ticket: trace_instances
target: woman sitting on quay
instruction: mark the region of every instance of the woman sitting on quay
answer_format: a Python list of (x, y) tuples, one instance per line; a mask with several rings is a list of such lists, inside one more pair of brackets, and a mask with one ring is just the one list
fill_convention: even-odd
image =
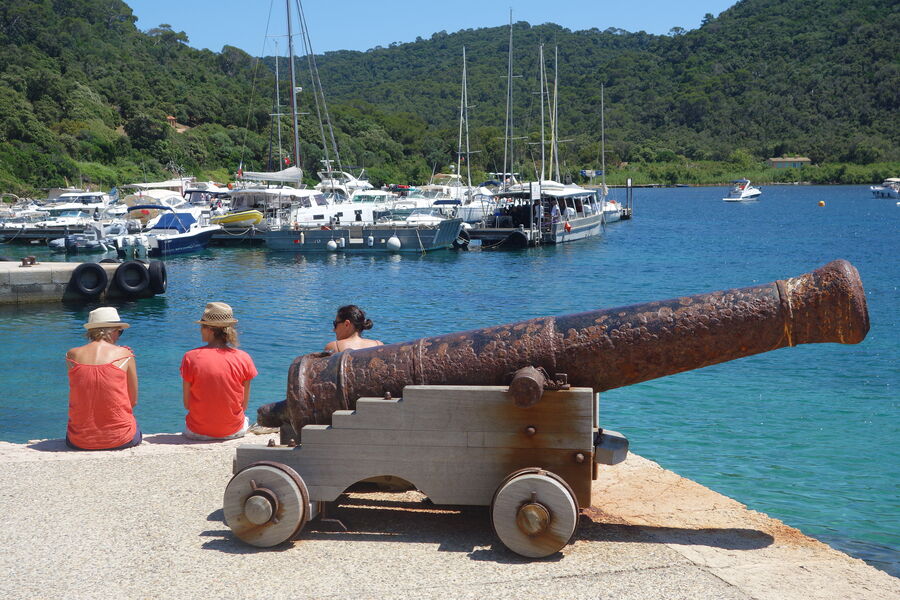
[(181, 373), (183, 380), (183, 404), (187, 411), (184, 437), (196, 440), (219, 440), (243, 437), (250, 426), (245, 413), (249, 402), (251, 381), (258, 373), (250, 356), (244, 351), (237, 349), (238, 339), (234, 326), (237, 322), (229, 305), (221, 302), (209, 302), (199, 322), (201, 338), (205, 345), (186, 352), (181, 363)]
[(372, 321), (366, 318), (365, 313), (356, 305), (347, 305), (339, 308), (333, 325), (336, 340), (328, 343), (325, 347), (325, 351), (334, 353), (349, 350), (360, 349), (383, 345), (381, 341), (363, 338), (360, 335), (362, 331), (371, 329), (373, 325)]
[(117, 310), (112, 307), (100, 307), (90, 312), (88, 321), (85, 326), (89, 343), (70, 349), (66, 354), (70, 387), (66, 446), (76, 450), (117, 450), (139, 445), (143, 437), (132, 412), (138, 398), (138, 386), (135, 357), (130, 348), (116, 344), (129, 325), (121, 321)]

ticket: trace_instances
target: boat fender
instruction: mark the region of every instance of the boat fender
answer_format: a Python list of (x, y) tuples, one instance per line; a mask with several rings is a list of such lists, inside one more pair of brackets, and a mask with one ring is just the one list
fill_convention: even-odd
[(332, 239), (327, 242), (326, 246), (329, 251), (335, 251), (337, 248), (337, 243)]
[(165, 263), (161, 261), (151, 261), (148, 266), (149, 282), (150, 291), (154, 294), (162, 294), (166, 292), (167, 286), (167, 273)]
[(369, 247), (373, 247), (374, 245), (374, 236), (370, 235), (367, 238), (367, 246)]
[(386, 245), (388, 250), (395, 251), (399, 250), (401, 247), (401, 241), (396, 235), (392, 235), (387, 241)]
[(345, 239), (343, 237), (338, 239), (338, 244), (340, 248), (344, 248), (346, 243)]
[(85, 298), (96, 298), (106, 289), (108, 282), (108, 276), (105, 269), (97, 263), (82, 263), (75, 268), (70, 277), (69, 286)]
[(144, 293), (147, 289), (150, 282), (150, 278), (148, 270), (144, 265), (139, 262), (131, 260), (121, 264), (116, 270), (114, 274), (114, 282), (122, 292), (131, 297), (137, 296)]

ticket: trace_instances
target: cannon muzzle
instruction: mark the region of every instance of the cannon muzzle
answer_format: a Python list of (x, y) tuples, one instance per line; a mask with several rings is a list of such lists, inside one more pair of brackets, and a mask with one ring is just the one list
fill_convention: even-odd
[[(329, 424), (334, 410), (353, 409), (358, 398), (367, 396), (400, 395), (406, 385), (509, 385), (515, 372), (528, 366), (548, 374), (566, 373), (568, 384), (603, 391), (789, 346), (820, 342), (857, 343), (865, 339), (869, 326), (865, 295), (857, 270), (848, 261), (836, 260), (810, 273), (773, 283), (628, 306), (553, 317), (542, 317), (515, 323), (334, 354), (315, 353), (296, 358), (289, 369), (287, 401), (259, 408), (259, 423), (271, 425), (290, 423), (298, 433), (305, 424)], [(516, 387), (525, 390), (515, 403), (526, 406), (535, 383), (544, 379), (527, 371), (519, 374)]]

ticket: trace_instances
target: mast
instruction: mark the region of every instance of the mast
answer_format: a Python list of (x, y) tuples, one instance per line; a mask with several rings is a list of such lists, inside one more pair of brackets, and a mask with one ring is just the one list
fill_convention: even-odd
[(462, 81), (461, 87), (460, 106), (459, 129), (458, 138), (457, 161), (457, 165), (456, 172), (461, 176), (461, 169), (463, 142), (463, 131), (465, 115), (465, 107), (466, 101), (465, 97), (466, 93), (466, 62), (465, 45), (462, 50), (463, 54)]
[(293, 126), (294, 130), (294, 146), (293, 151), (294, 165), (299, 169), (301, 164), (300, 159), (299, 130), (298, 121), (297, 100), (296, 96), (298, 91), (296, 84), (296, 77), (294, 59), (293, 42), (291, 18), (290, 0), (285, 0), (286, 8), (288, 43), (288, 54), (290, 62), (290, 69), (291, 87), (290, 94)]
[(513, 78), (512, 73), (513, 43), (512, 11), (510, 8), (509, 31), (508, 75), (507, 82), (506, 115), (504, 154), (504, 172), (502, 175), (501, 189), (506, 189), (510, 186), (507, 180), (507, 173), (511, 173), (512, 153), (513, 149), (512, 142), (512, 82)]
[[(460, 163), (465, 155), (466, 167), (466, 198), (469, 200), (472, 192), (472, 173), (471, 158), (469, 150), (469, 89), (468, 78), (466, 70), (466, 47), (463, 45), (463, 72), (462, 91), (460, 92), (459, 109), (459, 142), (457, 150), (456, 163), (456, 172), (462, 179), (462, 171)], [(465, 153), (463, 153), (463, 134), (465, 134)]]
[(278, 46), (277, 40), (273, 40), (275, 47), (275, 57), (276, 91), (276, 114), (272, 116), (276, 119), (277, 123), (278, 158), (279, 166), (278, 170), (280, 170), (282, 165), (282, 142), (281, 113), (280, 92), (279, 88), (280, 84), (279, 63)]
[(555, 164), (556, 181), (561, 182), (559, 165), (558, 128), (558, 46), (555, 46), (554, 84), (553, 115), (552, 123), (553, 123), (552, 135), (553, 139), (553, 156)]
[(601, 177), (602, 195), (605, 203), (607, 193), (607, 189), (605, 181), (606, 170), (605, 161), (605, 116), (604, 93), (604, 84), (601, 82)]
[(541, 166), (540, 181), (546, 180), (545, 171), (545, 115), (544, 113), (545, 73), (543, 51), (544, 46), (542, 42), (539, 47), (539, 60), (540, 66), (539, 70), (540, 88), (540, 103), (541, 125)]

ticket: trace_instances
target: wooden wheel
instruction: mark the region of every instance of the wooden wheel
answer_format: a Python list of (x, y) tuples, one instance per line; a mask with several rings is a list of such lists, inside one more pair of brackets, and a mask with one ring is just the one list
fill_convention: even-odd
[(536, 467), (515, 472), (506, 478), (495, 492), (491, 507), (492, 524), (496, 534), (509, 549), (523, 556), (537, 558), (548, 556), (562, 549), (573, 535), (577, 521), (579, 510), (575, 496), (569, 485), (561, 477)]
[(226, 487), (224, 495), (224, 515), (226, 523), (238, 538), (249, 544), (260, 547), (270, 547), (288, 540), (301, 530), (309, 519), (309, 493), (301, 477), (291, 468), (280, 463), (258, 462), (249, 465), (233, 476)]

